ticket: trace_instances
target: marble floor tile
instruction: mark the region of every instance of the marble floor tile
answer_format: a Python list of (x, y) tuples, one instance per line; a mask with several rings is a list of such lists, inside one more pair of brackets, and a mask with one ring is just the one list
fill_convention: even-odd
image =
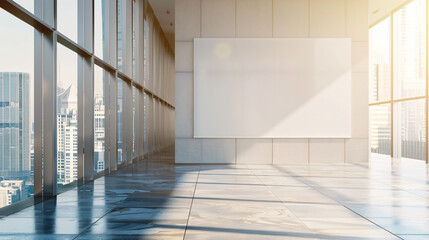
[(405, 240), (425, 240), (429, 239), (429, 235), (412, 234), (408, 235), (403, 235), (399, 234), (401, 235), (397, 235), (401, 238)]
[(0, 239), (191, 239), (306, 239), (339, 239), (343, 240), (402, 239), (418, 240), (429, 239), (429, 177), (427, 165), (416, 161), (393, 161), (374, 156), (369, 164), (312, 165), (172, 165), (173, 158), (162, 158), (137, 162), (107, 176), (99, 178), (92, 182), (65, 192), (54, 198), (0, 219)]
[(373, 222), (382, 227), (388, 230), (397, 234), (410, 235), (429, 235), (429, 218), (368, 218)]

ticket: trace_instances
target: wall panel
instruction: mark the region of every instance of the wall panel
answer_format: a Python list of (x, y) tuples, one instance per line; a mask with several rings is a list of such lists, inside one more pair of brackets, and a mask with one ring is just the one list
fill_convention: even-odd
[(200, 15), (201, 11), (201, 0), (175, 0), (176, 7), (175, 14), (175, 26), (176, 24), (175, 37), (176, 41), (192, 41), (192, 39), (196, 37), (200, 37), (200, 27), (201, 19)]
[(286, 37), (295, 38), (299, 37), (304, 38), (309, 36), (309, 1), (297, 0), (273, 0), (273, 37)]
[[(309, 164), (326, 163), (330, 164), (348, 161), (355, 161), (344, 148), (350, 148), (349, 152), (356, 148), (362, 148), (364, 140), (368, 138), (368, 113), (363, 107), (367, 102), (368, 91), (367, 87), (368, 57), (368, 9), (378, 9), (384, 4), (378, 4), (375, 8), (373, 2), (399, 2), (404, 0), (387, 1), (383, 0), (372, 0), (368, 2), (364, 0), (220, 0), (193, 0), (196, 5), (183, 12), (193, 18), (193, 22), (189, 24), (182, 20), (176, 21), (176, 34), (186, 35), (176, 39), (176, 69), (176, 87), (182, 79), (181, 72), (193, 74), (193, 52), (191, 51), (194, 39), (200, 37), (204, 38), (243, 37), (257, 38), (286, 37), (291, 38), (304, 37), (315, 37), (328, 38), (347, 37), (351, 38), (353, 47), (352, 58), (352, 136), (351, 141), (357, 138), (359, 143), (351, 143), (346, 147), (345, 139), (327, 140), (309, 139), (309, 145), (304, 142), (294, 143), (294, 139), (272, 139), (271, 162), (288, 164), (296, 162), (306, 164), (306, 157)], [(189, 104), (190, 97), (185, 94), (180, 94), (174, 98), (180, 105), (176, 117), (176, 143), (188, 140), (194, 140), (189, 130), (181, 131), (194, 124), (188, 119), (192, 108), (183, 104)], [(214, 152), (210, 157), (204, 147), (207, 139), (202, 139), (203, 148), (201, 158), (193, 161), (205, 161), (219, 158), (219, 162), (223, 161), (221, 156)], [(311, 152), (304, 146), (308, 146), (309, 150), (313, 144), (318, 149), (322, 149), (325, 145), (333, 156), (319, 156), (316, 150)], [(175, 1), (177, 13), (188, 7), (186, 1)], [(176, 161), (180, 162), (177, 157), (188, 150), (179, 148), (190, 146), (182, 143), (176, 150), (182, 153), (176, 155)], [(219, 151), (229, 151), (229, 146), (221, 144), (215, 144)], [(238, 161), (238, 154), (234, 160), (238, 163), (248, 163), (242, 158)], [(260, 158), (257, 163), (269, 163), (268, 159)], [(179, 88), (185, 88), (189, 90), (189, 86), (179, 86), (176, 93), (179, 94)], [(247, 161), (254, 163), (255, 158), (249, 156)], [(360, 160), (369, 161), (361, 155)], [(199, 14), (197, 8), (198, 4), (201, 8)], [(235, 25), (231, 20), (235, 15)], [(194, 9), (192, 13), (188, 13), (189, 9)], [(220, 142), (227, 141), (220, 138)], [(198, 25), (201, 30), (198, 34)], [(355, 148), (351, 146), (359, 145)]]
[(269, 38), (273, 36), (272, 27), (272, 0), (236, 0), (236, 37), (253, 38), (260, 37), (264, 38), (265, 37)]
[(202, 5), (201, 12), (202, 10), (201, 29), (201, 37), (221, 37), (230, 38), (235, 37), (235, 26), (236, 18), (235, 9), (236, 1), (226, 0), (202, 0)]
[(310, 37), (346, 37), (346, 19), (345, 4), (345, 0), (310, 0)]

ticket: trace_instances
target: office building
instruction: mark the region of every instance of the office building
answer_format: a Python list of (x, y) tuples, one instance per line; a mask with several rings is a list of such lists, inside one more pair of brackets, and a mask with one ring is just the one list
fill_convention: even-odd
[(31, 134), (30, 129), (30, 114), (29, 103), (30, 99), (29, 92), (29, 73), (25, 72), (0, 72), (0, 83), (1, 87), (0, 106), (0, 176), (0, 190), (1, 192), (0, 199), (2, 206), (6, 206), (24, 199), (30, 197), (29, 187), (33, 184), (30, 177), (31, 164), (30, 159), (30, 150), (31, 146), (30, 138)]
[(16, 203), (25, 199), (28, 198), (28, 194), (26, 185), (24, 180), (5, 180), (3, 179), (0, 183), (0, 206), (3, 207)]

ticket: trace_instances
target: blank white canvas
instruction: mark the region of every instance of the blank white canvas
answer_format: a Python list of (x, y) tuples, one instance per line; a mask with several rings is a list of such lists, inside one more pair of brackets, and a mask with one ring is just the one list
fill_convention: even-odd
[(349, 38), (255, 38), (196, 38), (194, 42), (194, 137), (199, 138), (351, 138), (351, 43)]

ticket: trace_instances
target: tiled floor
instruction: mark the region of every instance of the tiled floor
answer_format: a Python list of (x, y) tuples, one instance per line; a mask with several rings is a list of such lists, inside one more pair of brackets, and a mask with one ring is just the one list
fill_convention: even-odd
[(64, 193), (53, 199), (4, 218), (0, 219), (0, 239), (199, 239), (352, 239), (429, 239), (429, 188), (427, 167), (423, 162), (408, 160), (399, 161), (392, 164), (390, 160), (373, 159), (370, 166), (348, 165), (325, 166), (253, 165), (223, 166), (219, 165), (187, 166), (176, 166), (162, 161), (150, 163), (143, 161), (94, 182)]

